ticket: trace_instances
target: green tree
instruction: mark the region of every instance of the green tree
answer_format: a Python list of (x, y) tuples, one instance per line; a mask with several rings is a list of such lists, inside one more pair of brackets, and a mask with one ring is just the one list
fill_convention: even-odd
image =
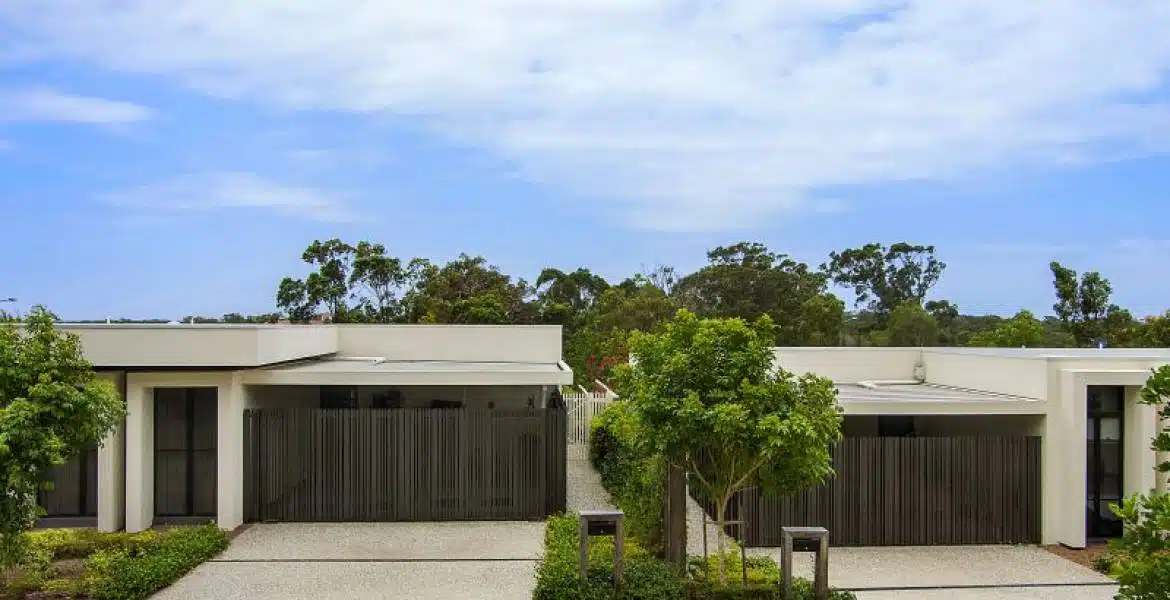
[(959, 326), (960, 311), (957, 305), (947, 300), (931, 300), (924, 303), (924, 308), (935, 320), (938, 326), (938, 344), (946, 346), (955, 346), (960, 344), (963, 336)]
[(831, 294), (823, 293), (810, 298), (803, 303), (801, 311), (802, 315), (797, 331), (799, 340), (802, 345), (817, 346), (836, 346), (841, 345), (845, 331), (845, 306), (842, 300)]
[(90, 364), (84, 359), (78, 336), (54, 329), (56, 317), (39, 305), (26, 315), (22, 324), (10, 323), (0, 326), (0, 474), (4, 479), (6, 493), (0, 496), (0, 566), (10, 567), (20, 561), (26, 548), (24, 533), (33, 526), (41, 511), (37, 505), (37, 495), (51, 469), (68, 461), (90, 447), (101, 442), (119, 422), (125, 411), (124, 403), (111, 383), (97, 378)]
[(910, 300), (895, 309), (891, 314), (888, 320), (888, 328), (884, 331), (879, 333), (879, 340), (885, 341), (883, 345), (899, 347), (930, 346), (937, 344), (939, 328), (936, 318), (928, 312), (915, 300)]
[[(618, 368), (618, 391), (637, 415), (641, 439), (668, 462), (690, 473), (694, 487), (715, 502), (719, 531), (725, 531), (728, 504), (736, 493), (754, 485), (766, 493), (790, 493), (822, 482), (832, 474), (831, 449), (841, 436), (842, 417), (833, 382), (812, 374), (798, 376), (775, 367), (773, 352), (774, 326), (766, 315), (751, 325), (741, 319), (702, 319), (683, 309), (658, 333), (632, 333), (629, 342), (633, 363)], [(720, 562), (720, 577), (726, 582), (726, 575)], [(722, 557), (722, 535), (717, 540)]]
[(400, 259), (387, 255), (384, 245), (361, 240), (355, 246), (334, 238), (326, 241), (314, 240), (302, 254), (302, 261), (315, 268), (304, 280), (286, 277), (279, 284), (276, 298), (278, 308), (285, 313), (291, 322), (308, 322), (322, 309), (328, 312), (330, 320), (335, 323), (362, 322), (390, 323), (401, 320), (403, 313), (400, 296), (407, 284), (408, 273), (404, 271)]
[(408, 307), (409, 320), (415, 322), (477, 324), (523, 324), (536, 322), (536, 305), (528, 301), (533, 292), (523, 279), (514, 282), (510, 276), (502, 272), (483, 257), (461, 254), (458, 258), (439, 268), (421, 259), (412, 262), (407, 278), (414, 281), (414, 288), (408, 291), (404, 300)]
[[(1117, 558), (1111, 572), (1120, 584), (1117, 597), (1121, 600), (1160, 600), (1170, 597), (1170, 539), (1165, 535), (1170, 529), (1170, 496), (1163, 491), (1147, 494), (1137, 494), (1125, 500), (1113, 510), (1124, 522), (1124, 534), (1120, 540), (1110, 541), (1111, 552)], [(1159, 422), (1165, 426), (1170, 419), (1170, 366), (1163, 366), (1152, 373), (1141, 393), (1142, 402), (1157, 407)], [(1164, 427), (1158, 427), (1159, 434), (1154, 437), (1152, 449), (1159, 452), (1170, 452), (1170, 432)], [(1162, 463), (1156, 466), (1161, 477), (1170, 471), (1170, 463)]]
[(633, 331), (655, 332), (659, 330), (677, 309), (673, 300), (647, 276), (637, 275), (604, 290), (589, 309), (582, 314), (580, 327), (565, 334), (565, 360), (573, 368), (578, 383), (591, 386), (595, 379), (612, 383), (613, 368), (628, 361), (627, 335)]
[(897, 308), (912, 300), (921, 305), (930, 289), (937, 283), (947, 265), (936, 258), (934, 246), (916, 245), (902, 242), (886, 247), (877, 243), (871, 243), (859, 248), (853, 248), (831, 253), (828, 262), (821, 267), (836, 284), (849, 287), (854, 291), (858, 305), (864, 306), (875, 313), (883, 323)]
[(540, 315), (543, 322), (561, 324), (571, 329), (576, 328), (583, 314), (591, 308), (597, 299), (609, 286), (605, 279), (582, 267), (569, 273), (553, 268), (546, 268), (541, 273), (535, 283)]
[(971, 336), (968, 345), (979, 347), (1042, 347), (1046, 338), (1046, 332), (1043, 324), (1029, 310), (1020, 310), (1015, 316), (992, 329), (977, 333)]
[(1156, 347), (1161, 348), (1170, 347), (1170, 311), (1166, 311), (1165, 314), (1148, 317), (1144, 320), (1139, 329), (1140, 341), (1139, 345), (1147, 347)]
[(1125, 346), (1132, 336), (1135, 322), (1131, 314), (1110, 302), (1113, 286), (1096, 271), (1085, 272), (1078, 280), (1076, 271), (1063, 266), (1054, 260), (1050, 265), (1056, 299), (1053, 309), (1055, 314), (1078, 347), (1094, 346), (1099, 342)]
[[(801, 325), (806, 316), (805, 309), (818, 311), (813, 317), (822, 321), (835, 314), (824, 300), (808, 304), (812, 299), (827, 293), (827, 277), (786, 255), (772, 252), (764, 244), (741, 242), (727, 247), (718, 247), (709, 251), (707, 265), (679, 280), (672, 293), (681, 306), (704, 317), (755, 319), (766, 314), (778, 325), (776, 343), (782, 345), (805, 345)], [(815, 331), (823, 336), (841, 324), (823, 324)]]

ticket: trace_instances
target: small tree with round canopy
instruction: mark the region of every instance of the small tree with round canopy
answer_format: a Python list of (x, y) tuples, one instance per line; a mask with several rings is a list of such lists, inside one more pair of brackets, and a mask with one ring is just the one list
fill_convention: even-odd
[(715, 503), (721, 580), (727, 581), (722, 559), (728, 505), (736, 493), (753, 486), (766, 493), (790, 493), (821, 483), (832, 474), (831, 449), (841, 436), (842, 417), (833, 382), (813, 374), (796, 375), (776, 367), (771, 341), (775, 339), (773, 322), (766, 316), (751, 324), (741, 319), (701, 319), (682, 309), (660, 333), (632, 333), (630, 339), (631, 364), (618, 368), (617, 377), (620, 393), (637, 415), (644, 442), (651, 445), (667, 462), (692, 474), (692, 484)]

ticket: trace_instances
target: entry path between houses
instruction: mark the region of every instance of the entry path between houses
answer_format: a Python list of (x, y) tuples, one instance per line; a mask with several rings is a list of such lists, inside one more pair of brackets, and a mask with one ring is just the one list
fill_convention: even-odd
[(543, 522), (449, 522), (445, 523), (311, 523), (255, 525), (236, 538), (229, 549), (154, 597), (158, 600), (352, 600), (356, 599), (481, 600), (512, 600), (532, 597), (535, 564), (543, 549)]

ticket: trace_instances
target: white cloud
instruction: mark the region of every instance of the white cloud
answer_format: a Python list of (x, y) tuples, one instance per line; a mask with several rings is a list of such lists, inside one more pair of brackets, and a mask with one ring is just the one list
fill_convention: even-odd
[(71, 122), (93, 124), (119, 124), (140, 121), (151, 118), (153, 112), (146, 108), (132, 103), (70, 94), (47, 88), (27, 88), (25, 89), (0, 89), (0, 122), (9, 121), (36, 121)]
[(485, 149), (518, 166), (523, 175), (585, 198), (604, 198), (641, 226), (701, 230), (748, 223), (781, 211), (816, 211), (831, 186), (919, 180), (937, 181), (1021, 165), (1066, 167), (1166, 150), (1170, 134), (1170, 107), (1158, 97), (1170, 65), (1170, 4), (1162, 0), (1033, 0), (1027, 3), (974, 0), (454, 0), (435, 3), (359, 0), (190, 0), (159, 3), (152, 0), (7, 0), (0, 4), (0, 27), (13, 33), (0, 43), (0, 56), (88, 61), (110, 69), (166, 75), (207, 93), (288, 107), (417, 116), (436, 135)]
[(231, 172), (218, 172), (184, 176), (165, 182), (146, 185), (101, 195), (98, 199), (115, 206), (137, 210), (156, 215), (177, 214), (242, 209), (258, 209), (310, 220), (333, 222), (344, 222), (352, 220), (354, 216), (341, 197), (313, 188), (292, 186), (268, 180), (252, 174)]

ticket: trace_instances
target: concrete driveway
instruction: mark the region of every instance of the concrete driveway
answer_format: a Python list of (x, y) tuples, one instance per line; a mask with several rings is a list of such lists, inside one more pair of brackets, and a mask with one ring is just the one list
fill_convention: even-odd
[[(950, 547), (835, 548), (830, 550), (830, 581), (832, 586), (854, 590), (860, 600), (988, 600), (1001, 598), (1015, 600), (1111, 600), (1117, 589), (1109, 578), (1034, 546), (966, 546)], [(812, 578), (811, 555), (800, 555), (794, 570), (799, 575)], [(779, 549), (761, 548), (749, 550), (750, 554), (768, 554), (780, 558)]]
[(544, 523), (521, 522), (463, 522), (459, 523), (413, 523), (279, 524), (255, 525), (240, 535), (222, 556), (203, 565), (171, 587), (154, 596), (158, 600), (250, 600), (271, 599), (294, 600), (351, 600), (355, 598), (418, 599), (514, 600), (531, 597), (534, 581), (534, 566), (542, 551)]

